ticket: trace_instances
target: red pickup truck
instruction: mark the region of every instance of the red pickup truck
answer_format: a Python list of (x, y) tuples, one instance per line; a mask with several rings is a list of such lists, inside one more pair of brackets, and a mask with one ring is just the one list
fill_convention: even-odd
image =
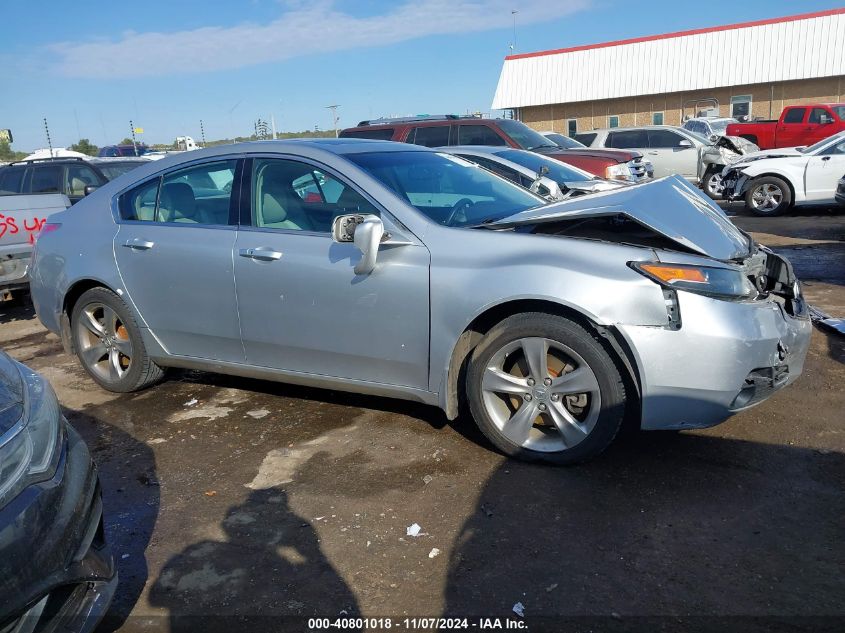
[(799, 146), (808, 146), (845, 129), (845, 104), (805, 104), (785, 107), (778, 121), (764, 120), (745, 123), (734, 123), (727, 126), (726, 135), (742, 137), (758, 145), (761, 150)]

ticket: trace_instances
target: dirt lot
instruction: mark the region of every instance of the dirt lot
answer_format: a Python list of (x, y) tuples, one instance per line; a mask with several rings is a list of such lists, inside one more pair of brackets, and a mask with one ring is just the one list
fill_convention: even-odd
[[(9, 353), (50, 378), (71, 422), (86, 438), (101, 469), (109, 537), (116, 553), (121, 581), (107, 628), (193, 630), (199, 622), (181, 616), (219, 614), (392, 617), (394, 631), (402, 618), (451, 614), (520, 618), (511, 609), (521, 602), (530, 630), (743, 630), (845, 630), (845, 337), (815, 331), (803, 379), (759, 406), (707, 431), (676, 433), (630, 433), (593, 463), (563, 470), (509, 462), (491, 450), (466, 419), (450, 425), (437, 410), (399, 401), (342, 394), (196, 372), (174, 372), (166, 383), (140, 394), (116, 395), (100, 390), (26, 308), (0, 308), (0, 343)], [(845, 214), (815, 210), (770, 220), (738, 215), (735, 222), (792, 259), (812, 303), (834, 315), (845, 316)], [(304, 620), (264, 619), (227, 623), (229, 630), (306, 630)], [(421, 535), (408, 537), (406, 529), (417, 522)]]

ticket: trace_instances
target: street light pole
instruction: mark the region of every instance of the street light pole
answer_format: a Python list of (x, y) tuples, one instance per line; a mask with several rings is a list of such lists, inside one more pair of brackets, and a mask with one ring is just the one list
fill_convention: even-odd
[(338, 130), (337, 125), (339, 121), (339, 118), (337, 114), (337, 108), (341, 106), (336, 104), (334, 105), (326, 106), (326, 108), (331, 110), (332, 114), (333, 126), (336, 139), (338, 136)]

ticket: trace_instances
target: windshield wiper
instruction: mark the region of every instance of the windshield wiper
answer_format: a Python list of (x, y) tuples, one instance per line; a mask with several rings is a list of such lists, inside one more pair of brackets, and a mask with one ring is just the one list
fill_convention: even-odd
[(546, 148), (555, 148), (564, 149), (559, 146), (555, 144), (541, 144), (539, 145), (527, 148), (528, 151), (533, 151), (537, 149)]

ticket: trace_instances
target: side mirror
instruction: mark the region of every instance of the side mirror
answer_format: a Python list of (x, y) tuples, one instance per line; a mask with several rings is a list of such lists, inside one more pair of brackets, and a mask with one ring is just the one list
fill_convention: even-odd
[(686, 139), (682, 139), (678, 144), (678, 147), (684, 149), (693, 147), (693, 146), (692, 142)]
[(84, 188), (84, 195), (87, 196), (89, 195), (98, 189), (98, 185), (86, 185)]
[(332, 230), (332, 237), (335, 242), (342, 243), (352, 242), (362, 252), (362, 258), (354, 267), (355, 275), (363, 275), (370, 274), (375, 268), (379, 246), (385, 234), (383, 222), (378, 216), (370, 214), (355, 214), (353, 215), (341, 215), (334, 219)]
[(542, 165), (540, 169), (536, 174), (536, 176), (529, 187), (529, 190), (535, 193), (539, 192), (539, 188), (542, 181), (550, 171), (548, 165)]
[(826, 115), (822, 115), (820, 118), (820, 123), (823, 124), (831, 124), (834, 122), (832, 118)]
[(709, 138), (710, 141), (714, 143), (719, 140), (720, 136), (721, 135), (715, 134), (711, 134)]

